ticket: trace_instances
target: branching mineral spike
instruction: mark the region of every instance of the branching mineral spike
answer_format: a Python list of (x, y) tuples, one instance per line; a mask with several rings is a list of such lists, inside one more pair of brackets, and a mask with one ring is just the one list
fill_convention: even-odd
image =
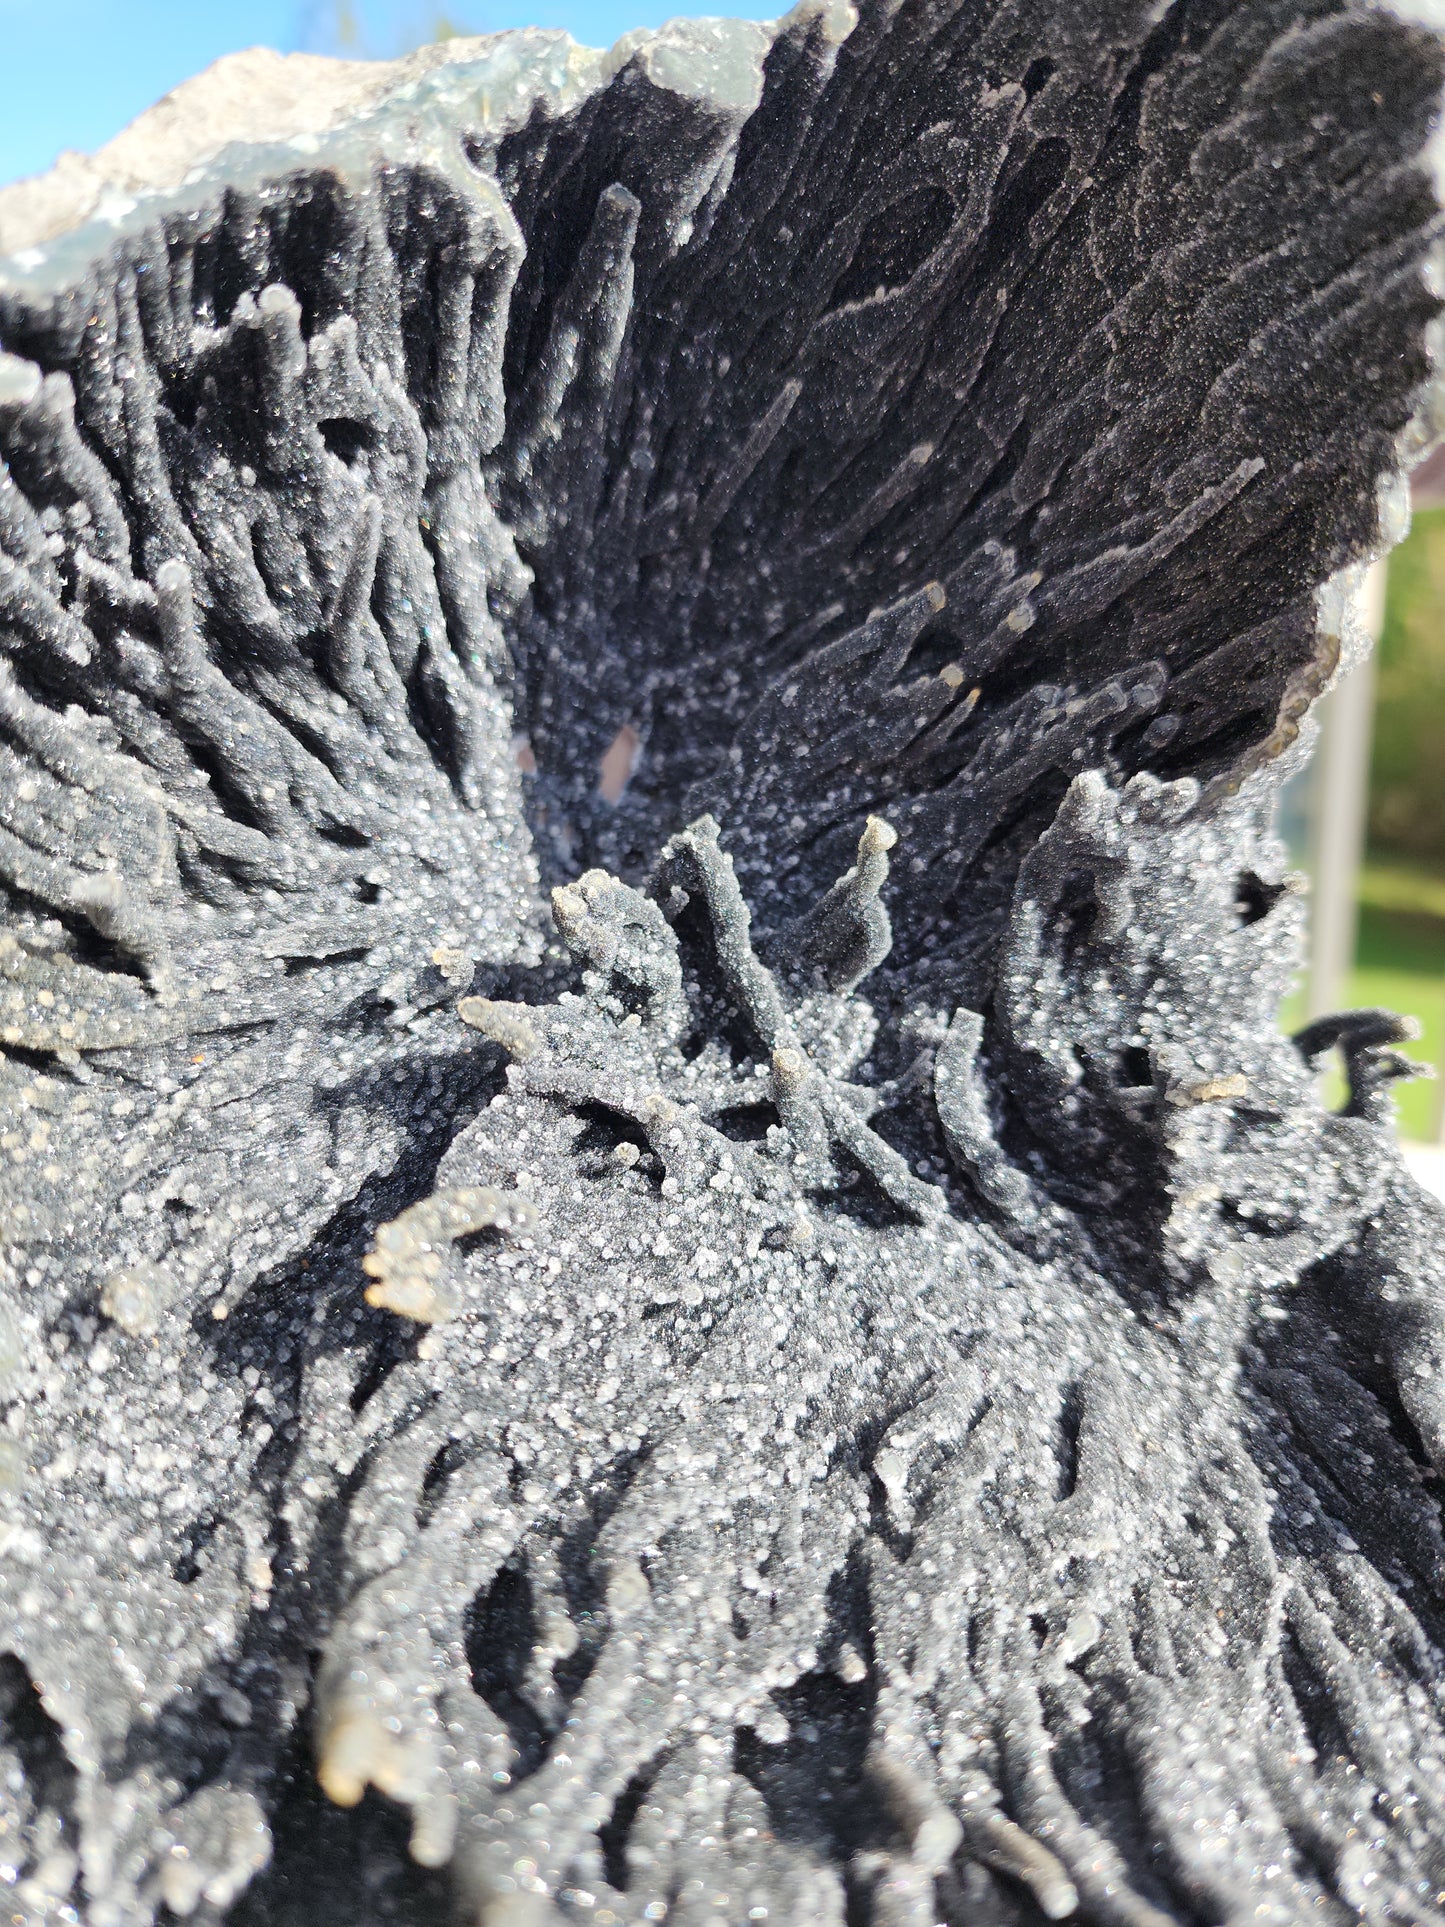
[[(1352, 610), (1363, 564), (1402, 530), (1403, 474), (1438, 432), (1440, 41), (1432, 28), (1365, 0), (808, 1), (775, 25), (685, 22), (593, 54), (552, 33), (454, 41), (391, 67), (244, 55), (189, 84), (95, 157), (0, 192), (0, 1877), (17, 1922), (352, 1927), (354, 1922), (835, 1927), (1211, 1927), (1218, 1921), (1420, 1927), (1445, 1920), (1445, 1226), (1399, 1165), (1388, 1090), (1413, 1069), (1390, 1013), (1352, 1012), (1279, 1036), (1304, 911), (1269, 825), (1279, 784), (1308, 749), (1310, 703), (1364, 641)], [(1325, 1109), (1316, 1067), (1335, 1051), (1350, 1095)]]

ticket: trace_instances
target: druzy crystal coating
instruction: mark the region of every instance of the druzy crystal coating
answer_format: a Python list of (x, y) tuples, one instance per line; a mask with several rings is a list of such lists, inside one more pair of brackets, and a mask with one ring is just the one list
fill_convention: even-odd
[[(454, 42), (389, 68), (243, 57), (177, 94), (101, 155), (0, 194), (0, 1887), (19, 1921), (702, 1923), (1435, 1923), (1445, 1907), (1445, 1307), (1441, 1217), (1402, 1171), (1389, 1108), (1404, 1027), (1376, 1011), (1278, 1033), (1305, 910), (1270, 824), (1280, 783), (1308, 750), (1311, 702), (1364, 640), (1353, 607), (1363, 564), (1401, 531), (1404, 473), (1435, 435), (1438, 39), (1428, 25), (1352, 0), (806, 2), (778, 24), (686, 22), (594, 54), (553, 33)], [(1349, 1076), (1343, 1108), (1323, 1104), (1316, 1066), (1337, 1051)]]

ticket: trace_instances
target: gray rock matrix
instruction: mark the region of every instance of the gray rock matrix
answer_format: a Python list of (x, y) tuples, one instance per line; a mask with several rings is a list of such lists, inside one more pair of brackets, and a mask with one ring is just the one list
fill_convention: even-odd
[[(1445, 1220), (1401, 1171), (1389, 1110), (1405, 1027), (1375, 1011), (1277, 1033), (1304, 910), (1269, 824), (1279, 784), (1308, 750), (1311, 701), (1363, 641), (1353, 611), (1361, 564), (1401, 531), (1404, 471), (1431, 439), (1439, 215), (1431, 144), (1445, 57), (1429, 24), (1348, 0), (808, 0), (779, 24), (684, 23), (595, 54), (547, 32), (456, 42), (390, 67), (244, 56), (183, 89), (101, 154), (0, 194), (0, 1887), (16, 1923), (558, 1923), (888, 1927), (1445, 1921)], [(1326, 1108), (1316, 1067), (1340, 1055), (1349, 1099)]]

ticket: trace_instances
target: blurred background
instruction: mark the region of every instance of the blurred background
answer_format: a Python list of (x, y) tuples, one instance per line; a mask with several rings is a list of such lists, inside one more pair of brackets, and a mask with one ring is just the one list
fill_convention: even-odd
[(1281, 1016), (1285, 1028), (1340, 1008), (1382, 1006), (1415, 1018), (1421, 1034), (1409, 1053), (1437, 1070), (1436, 1080), (1416, 1079), (1396, 1087), (1399, 1125), (1409, 1163), (1432, 1190), (1445, 1197), (1445, 451), (1443, 447), (1415, 473), (1411, 533), (1369, 577), (1364, 600), (1367, 624), (1379, 639), (1372, 660), (1354, 669), (1321, 704), (1321, 739), (1308, 768), (1284, 793), (1280, 824), (1295, 863), (1311, 880), (1311, 937), (1306, 967)]
[[(1287, 1028), (1341, 1007), (1384, 1005), (1416, 1018), (1422, 1031), (1414, 1054), (1442, 1070), (1441, 1078), (1398, 1086), (1399, 1124), (1411, 1163), (1445, 1197), (1445, 459), (1442, 455), (1416, 475), (1413, 531), (1370, 583), (1371, 621), (1380, 638), (1376, 657), (1325, 699), (1321, 743), (1309, 770), (1287, 790), (1280, 821), (1294, 860), (1312, 879), (1312, 935), (1309, 962), (1281, 1017)], [(527, 25), (564, 28), (585, 45), (606, 46), (631, 27), (659, 25), (674, 13), (711, 10), (760, 19), (785, 10), (785, 0), (530, 0), (217, 0), (0, 0), (0, 68), (5, 105), (0, 117), (0, 183), (48, 168), (63, 149), (94, 150), (165, 92), (226, 53), (254, 45), (362, 58), (391, 58), (431, 40)]]

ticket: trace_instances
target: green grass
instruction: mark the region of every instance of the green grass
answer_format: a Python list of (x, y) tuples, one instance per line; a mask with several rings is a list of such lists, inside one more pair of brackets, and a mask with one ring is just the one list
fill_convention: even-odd
[[(1345, 998), (1353, 1006), (1381, 1005), (1418, 1018), (1425, 1033), (1410, 1053), (1438, 1067), (1445, 1030), (1445, 507), (1416, 511), (1410, 534), (1390, 557), (1383, 629), (1377, 654), (1370, 771), (1369, 858), (1361, 880), (1361, 911), (1356, 964)], [(1437, 1137), (1441, 1087), (1417, 1079), (1397, 1088), (1401, 1130), (1409, 1138)], [(1284, 1021), (1298, 1026), (1304, 1001), (1297, 996), (1286, 1009)]]
[(1384, 626), (1378, 651), (1370, 781), (1370, 848), (1379, 855), (1389, 851), (1438, 872), (1445, 866), (1445, 508), (1417, 511), (1408, 538), (1390, 557)]
[[(1408, 1053), (1433, 1066), (1440, 1065), (1442, 1037), (1445, 1032), (1445, 921), (1432, 916), (1383, 909), (1362, 902), (1355, 968), (1350, 978), (1350, 1004), (1357, 1006), (1383, 1006), (1417, 1018), (1423, 1033)], [(1432, 1082), (1416, 1079), (1397, 1087), (1397, 1105), (1402, 1135), (1411, 1138), (1434, 1138), (1438, 1133), (1439, 1090)]]
[(1438, 922), (1445, 933), (1445, 877), (1401, 862), (1371, 859), (1362, 871), (1359, 886), (1359, 902), (1375, 910), (1406, 913), (1411, 919)]
[[(1445, 1036), (1445, 879), (1401, 865), (1371, 862), (1362, 873), (1356, 959), (1344, 1001), (1347, 1008), (1384, 1007), (1416, 1018), (1423, 1034), (1407, 1053), (1438, 1068)], [(1441, 1096), (1438, 1084), (1418, 1078), (1395, 1087), (1401, 1134), (1408, 1138), (1432, 1140), (1438, 1133)], [(1280, 1015), (1285, 1030), (1297, 1029), (1305, 1019), (1303, 991), (1289, 997)], [(1338, 1092), (1332, 1088), (1326, 1101), (1337, 1102)]]

